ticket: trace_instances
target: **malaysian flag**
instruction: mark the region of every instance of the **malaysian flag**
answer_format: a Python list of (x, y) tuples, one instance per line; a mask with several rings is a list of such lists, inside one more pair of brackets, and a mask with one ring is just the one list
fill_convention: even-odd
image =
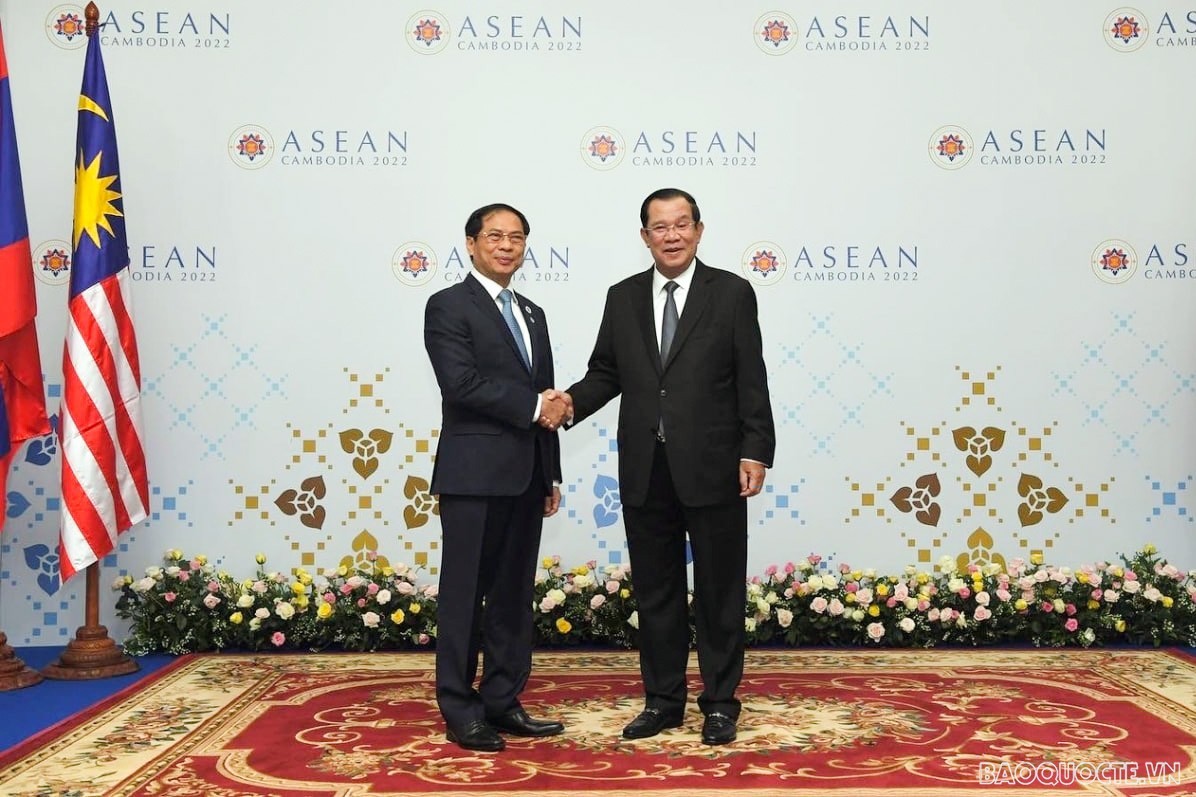
[(35, 325), (36, 297), (9, 83), (2, 31), (0, 29), (0, 530), (3, 526), (7, 508), (6, 480), (10, 464), (21, 443), (31, 438), (49, 433), (50, 429), (46, 416), (41, 365)]
[(114, 121), (98, 35), (89, 36), (78, 111), (73, 234), (74, 255), (68, 304), (68, 321), (63, 362), (64, 393), (61, 406), (62, 502), (60, 569), (63, 582), (113, 550), (117, 536), (147, 516), (148, 489), (140, 406), (140, 368), (131, 314), (129, 264)]

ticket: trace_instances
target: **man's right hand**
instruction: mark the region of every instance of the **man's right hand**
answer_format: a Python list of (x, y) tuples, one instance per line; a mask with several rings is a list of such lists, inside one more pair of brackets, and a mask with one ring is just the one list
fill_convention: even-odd
[(568, 400), (567, 394), (549, 388), (541, 394), (541, 413), (538, 421), (541, 426), (547, 429), (554, 430), (572, 415), (571, 400)]

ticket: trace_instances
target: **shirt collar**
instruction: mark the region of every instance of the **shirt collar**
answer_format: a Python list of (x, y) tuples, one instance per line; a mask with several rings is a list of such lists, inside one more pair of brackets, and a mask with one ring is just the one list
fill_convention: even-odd
[[(677, 283), (680, 289), (688, 291), (694, 275), (696, 258), (686, 268), (681, 274), (671, 280)], [(670, 280), (662, 275), (658, 269), (653, 265), (653, 295), (656, 295), (663, 291), (666, 284)]]
[[(471, 273), (485, 289), (494, 301), (498, 302), (498, 295), (504, 288), (498, 283), (481, 273), (476, 267), (471, 267)], [(507, 288), (514, 296), (514, 290)]]

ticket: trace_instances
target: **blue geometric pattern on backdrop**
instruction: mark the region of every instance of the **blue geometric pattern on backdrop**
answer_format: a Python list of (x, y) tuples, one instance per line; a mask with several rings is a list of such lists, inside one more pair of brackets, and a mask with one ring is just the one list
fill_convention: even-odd
[(1157, 519), (1168, 520), (1184, 519), (1189, 523), (1193, 522), (1195, 516), (1189, 509), (1185, 501), (1181, 500), (1187, 498), (1189, 488), (1194, 478), (1190, 475), (1172, 485), (1165, 486), (1162, 482), (1147, 475), (1146, 479), (1155, 495), (1155, 503), (1146, 519), (1147, 523)]
[(617, 477), (617, 440), (611, 428), (591, 424), (596, 431), (601, 448), (591, 466), (592, 474), (562, 485), (562, 509), (566, 517), (575, 524), (591, 529), (591, 537), (600, 553), (605, 554), (606, 560), (599, 562), (599, 566), (612, 565), (625, 565), (628, 560), (622, 528), (616, 528), (621, 518), (621, 506)]
[(810, 327), (804, 331), (796, 331), (790, 338), (796, 342), (783, 344), (779, 347), (781, 354), (772, 371), (794, 370), (796, 375), (785, 381), (804, 387), (806, 392), (790, 402), (778, 402), (774, 407), (775, 420), (780, 425), (791, 425), (803, 431), (812, 443), (809, 451), (798, 453), (832, 454), (838, 433), (845, 428), (862, 428), (865, 423), (865, 412), (869, 403), (878, 397), (893, 397), (891, 384), (895, 373), (875, 371), (867, 365), (862, 343), (840, 339), (832, 327), (833, 314), (809, 314)]
[(164, 494), (164, 490), (161, 485), (154, 484), (151, 488), (151, 505), (149, 515), (142, 525), (146, 528), (151, 528), (155, 522), (168, 518), (176, 525), (182, 524), (188, 527), (194, 527), (194, 522), (187, 510), (187, 501), (190, 489), (195, 485), (191, 479), (184, 484), (176, 488), (169, 494)]
[[(1196, 392), (1196, 373), (1182, 371), (1170, 361), (1167, 341), (1147, 341), (1135, 327), (1135, 312), (1112, 312), (1113, 327), (1094, 341), (1083, 342), (1078, 364), (1069, 373), (1052, 372), (1056, 385), (1051, 396), (1072, 397), (1083, 407), (1080, 416), (1082, 426), (1103, 428), (1111, 437), (1115, 455), (1139, 456), (1138, 435), (1153, 427), (1171, 428), (1171, 409), (1181, 400), (1187, 403)], [(1175, 354), (1182, 363), (1184, 352), (1182, 346)]]
[[(268, 399), (285, 398), (286, 375), (272, 375), (257, 359), (258, 345), (234, 341), (224, 329), (227, 315), (214, 316), (203, 315), (203, 326), (198, 335), (181, 335), (180, 339), (191, 340), (189, 344), (173, 345), (174, 360), (159, 376), (143, 376), (142, 395), (159, 399), (169, 409), (171, 420), (169, 428), (172, 432), (184, 431), (194, 434), (201, 443), (200, 459), (224, 459), (223, 444), (232, 433), (245, 428), (256, 429), (256, 415)], [(208, 370), (203, 370), (195, 355), (202, 349)]]

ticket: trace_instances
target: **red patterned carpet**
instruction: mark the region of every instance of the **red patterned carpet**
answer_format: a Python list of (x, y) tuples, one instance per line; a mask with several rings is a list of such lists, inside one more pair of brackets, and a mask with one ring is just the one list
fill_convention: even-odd
[(648, 740), (624, 741), (618, 731), (642, 706), (634, 653), (541, 652), (523, 702), (537, 716), (560, 718), (569, 726), (564, 736), (535, 740), (511, 739), (503, 754), (469, 754), (446, 742), (432, 694), (431, 654), (209, 655), (184, 659), (117, 704), (82, 715), (0, 758), (0, 793), (9, 797), (113, 795), (333, 797), (421, 795), (575, 795), (579, 793), (677, 795), (919, 795), (1196, 795), (1196, 659), (1169, 651), (852, 650), (750, 651), (738, 742), (721, 748), (699, 743), (700, 715), (692, 704), (684, 726)]

